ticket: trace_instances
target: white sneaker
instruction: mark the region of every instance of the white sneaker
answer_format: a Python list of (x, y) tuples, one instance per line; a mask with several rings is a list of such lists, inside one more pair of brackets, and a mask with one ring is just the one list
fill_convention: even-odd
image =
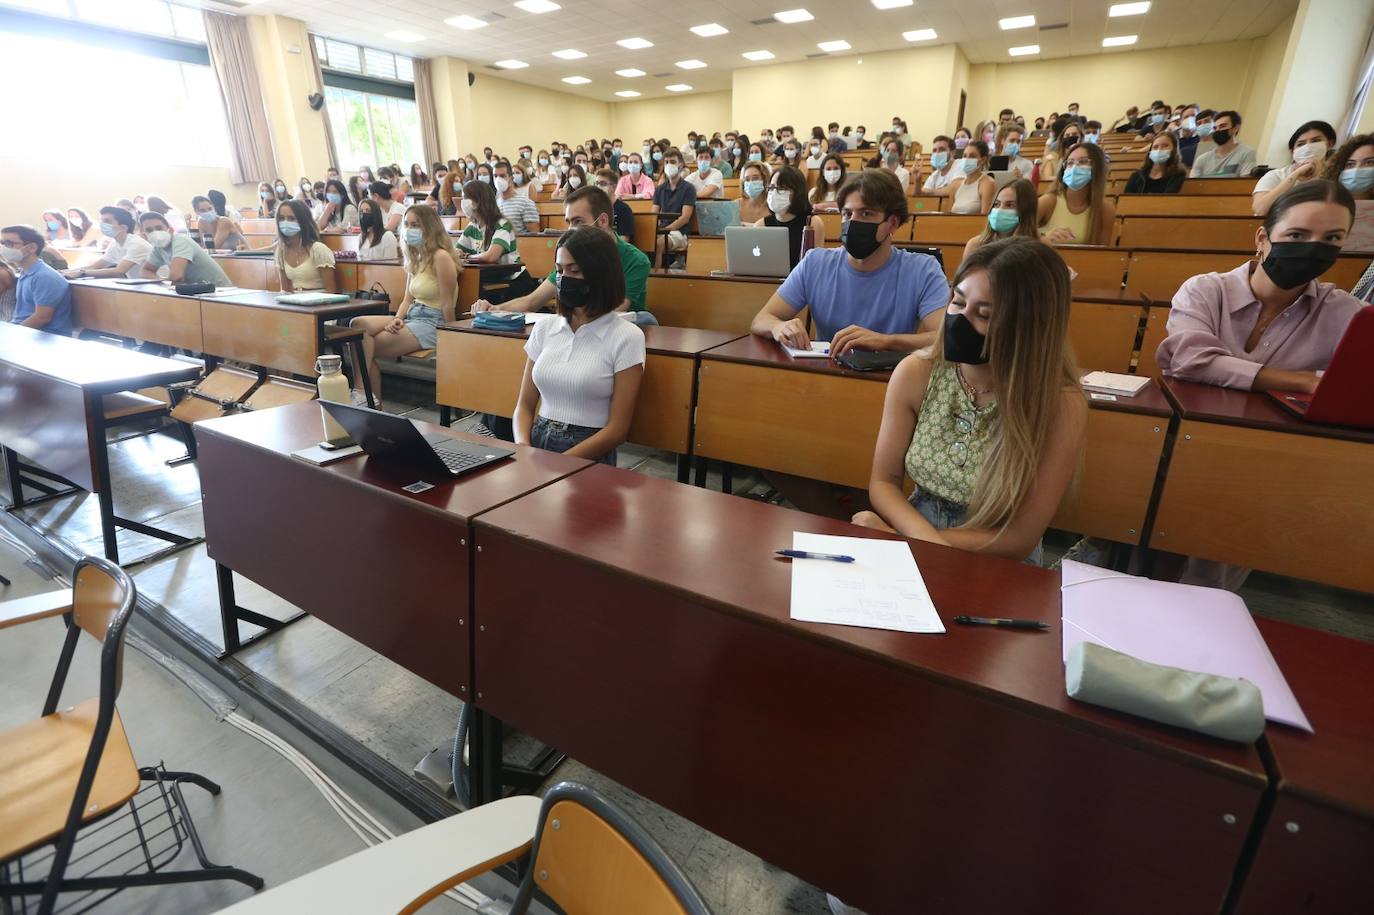
[(827, 892), (826, 899), (832, 915), (865, 915), (862, 911), (846, 904), (838, 898)]
[(367, 400), (365, 392), (357, 390), (352, 390), (350, 396), (352, 406), (367, 406)]

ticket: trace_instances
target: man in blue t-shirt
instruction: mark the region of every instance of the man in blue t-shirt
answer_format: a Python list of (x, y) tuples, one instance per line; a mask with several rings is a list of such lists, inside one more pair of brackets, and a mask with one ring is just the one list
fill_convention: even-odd
[(69, 282), (40, 258), (45, 246), (44, 237), (28, 225), (14, 225), (0, 229), (0, 254), (10, 266), (20, 271), (16, 287), (16, 303), (12, 323), (69, 337), (72, 331), (71, 295)]
[(794, 316), (808, 305), (819, 339), (831, 341), (831, 357), (837, 357), (852, 349), (868, 351), (911, 351), (931, 345), (950, 299), (949, 285), (939, 263), (929, 255), (896, 249), (892, 241), (897, 230), (908, 218), (907, 199), (893, 173), (879, 169), (866, 169), (839, 189), (836, 202), (843, 218), (842, 248), (815, 248), (806, 254), (752, 322), (751, 332), (795, 348), (810, 348), (805, 322)]

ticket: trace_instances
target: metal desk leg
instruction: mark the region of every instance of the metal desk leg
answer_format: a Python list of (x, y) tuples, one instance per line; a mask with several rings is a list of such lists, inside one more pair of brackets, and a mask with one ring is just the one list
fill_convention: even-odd
[(19, 456), (16, 451), (4, 446), (3, 451), (11, 493), (11, 508), (18, 509), (24, 506), (23, 484), (20, 471)]
[(97, 395), (86, 404), (91, 430), (91, 444), (94, 450), (95, 466), (95, 483), (100, 510), (102, 534), (106, 558), (115, 563), (119, 564), (117, 538), (112, 496), (107, 444), (105, 439), (106, 427), (102, 396)]
[[(217, 657), (223, 658), (267, 635), (281, 629), (305, 615), (303, 611), (285, 620), (268, 617), (237, 605), (235, 595), (232, 569), (217, 562), (215, 563), (224, 647)], [(261, 627), (263, 631), (245, 639), (240, 636), (237, 625), (241, 621)]]
[(511, 793), (528, 793), (537, 790), (567, 755), (547, 744), (528, 766), (505, 763), (502, 754), (504, 726), (500, 719), (473, 706), (473, 713), (469, 728), (469, 771), (472, 799), (474, 806), (498, 800), (505, 796), (507, 787), (515, 790)]

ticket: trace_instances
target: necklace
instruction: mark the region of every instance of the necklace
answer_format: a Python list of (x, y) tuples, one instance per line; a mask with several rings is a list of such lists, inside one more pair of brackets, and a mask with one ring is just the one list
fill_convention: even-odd
[(972, 399), (979, 395), (983, 395), (992, 393), (993, 389), (980, 390), (975, 388), (964, 379), (960, 363), (955, 363), (955, 369), (958, 380)]

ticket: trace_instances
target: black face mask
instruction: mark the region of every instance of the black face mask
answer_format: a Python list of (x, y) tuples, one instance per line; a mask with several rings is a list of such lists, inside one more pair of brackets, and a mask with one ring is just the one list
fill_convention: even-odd
[(1323, 274), (1334, 264), (1340, 251), (1339, 246), (1320, 242), (1273, 242), (1269, 254), (1262, 262), (1261, 267), (1272, 282), (1280, 289), (1294, 289), (1305, 285)]
[(878, 250), (882, 243), (877, 237), (877, 233), (880, 223), (863, 222), (851, 219), (843, 224), (841, 235), (842, 244), (848, 254), (858, 260), (863, 260)]
[(557, 288), (557, 298), (561, 308), (570, 311), (576, 308), (585, 306), (590, 294), (590, 285), (582, 278), (562, 274), (558, 277)]
[(1231, 131), (1227, 130), (1215, 130), (1211, 137), (1215, 145), (1220, 146), (1225, 145), (1231, 140)]
[(984, 334), (980, 333), (963, 313), (955, 314), (946, 313), (944, 320), (943, 357), (948, 362), (976, 365), (986, 364), (989, 358), (984, 352), (986, 338)]

